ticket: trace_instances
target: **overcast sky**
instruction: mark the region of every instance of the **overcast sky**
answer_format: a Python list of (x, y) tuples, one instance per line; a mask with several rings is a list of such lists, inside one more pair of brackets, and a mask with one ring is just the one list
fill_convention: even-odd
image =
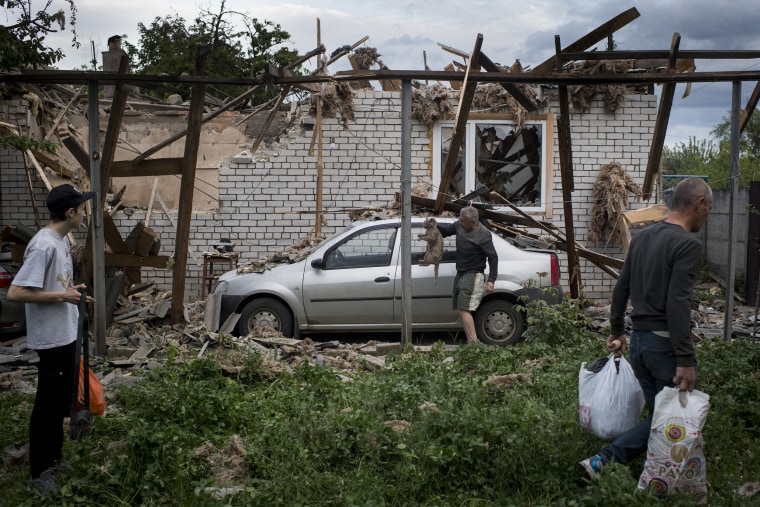
[[(623, 5), (617, 0), (535, 0), (531, 1), (501, 0), (435, 0), (304, 0), (292, 2), (227, 0), (227, 9), (246, 13), (252, 17), (277, 23), (291, 35), (291, 46), (303, 54), (317, 46), (317, 17), (321, 25), (321, 38), (329, 54), (338, 47), (353, 44), (368, 35), (366, 46), (376, 48), (387, 67), (396, 70), (422, 70), (424, 50), (431, 70), (440, 70), (457, 57), (439, 48), (437, 42), (468, 52), (472, 50), (478, 32), (484, 36), (482, 50), (495, 62), (510, 65), (518, 58), (524, 66), (535, 66), (554, 54), (554, 36), (559, 34), (563, 47), (631, 7), (636, 7), (641, 16), (615, 34), (615, 40), (620, 50), (669, 49), (674, 32), (681, 34), (680, 49), (760, 49), (760, 10), (753, 0), (716, 1), (712, 0), (643, 0)], [(77, 29), (82, 45), (79, 51), (70, 47), (70, 32), (50, 39), (51, 44), (62, 46), (68, 57), (58, 65), (63, 69), (81, 68), (92, 60), (91, 40), (94, 44), (99, 65), (108, 36), (126, 34), (129, 43), (138, 44), (137, 23), (148, 25), (157, 17), (177, 14), (191, 21), (201, 9), (218, 10), (220, 1), (121, 0), (75, 0), (78, 9)], [(682, 99), (684, 85), (678, 85), (665, 144), (686, 143), (691, 136), (707, 140), (714, 125), (729, 114), (731, 106), (731, 83), (726, 83), (693, 84), (690, 97)], [(752, 70), (760, 69), (760, 60), (697, 60), (697, 71)], [(742, 108), (755, 85), (748, 81), (742, 85)], [(330, 68), (331, 72), (346, 69), (346, 63)]]

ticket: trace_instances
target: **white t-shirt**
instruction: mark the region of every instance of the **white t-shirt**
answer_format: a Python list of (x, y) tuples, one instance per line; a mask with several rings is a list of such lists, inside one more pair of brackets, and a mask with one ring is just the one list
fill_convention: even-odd
[[(36, 288), (46, 292), (55, 291), (63, 291), (74, 286), (73, 265), (68, 238), (47, 227), (39, 231), (32, 239), (26, 249), (23, 263), (12, 283), (17, 286)], [(78, 307), (73, 304), (61, 302), (52, 303), (26, 303), (27, 346), (31, 349), (47, 349), (67, 345), (77, 339), (78, 317)]]

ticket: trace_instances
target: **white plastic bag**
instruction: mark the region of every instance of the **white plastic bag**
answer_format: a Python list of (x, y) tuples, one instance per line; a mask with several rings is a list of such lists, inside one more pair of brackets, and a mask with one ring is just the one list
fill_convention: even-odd
[(644, 489), (651, 485), (657, 495), (684, 494), (695, 494), (698, 498), (706, 499), (707, 491), (706, 466), (703, 448), (702, 429), (709, 410), (709, 395), (697, 390), (690, 392), (679, 392), (677, 388), (665, 387), (656, 396), (651, 430), (644, 468), (639, 480), (638, 487)]
[(606, 439), (611, 439), (628, 430), (640, 422), (641, 411), (645, 403), (643, 392), (632, 368), (624, 356), (615, 357), (616, 353), (611, 353), (603, 367), (598, 371), (594, 368), (586, 369), (586, 362), (582, 363), (579, 375), (579, 415), (581, 427), (584, 431)]

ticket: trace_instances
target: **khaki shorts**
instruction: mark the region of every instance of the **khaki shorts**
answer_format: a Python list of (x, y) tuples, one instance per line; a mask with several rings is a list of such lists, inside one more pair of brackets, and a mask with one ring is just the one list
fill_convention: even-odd
[(455, 276), (452, 303), (453, 309), (475, 311), (478, 307), (485, 293), (485, 275), (482, 273), (459, 273)]

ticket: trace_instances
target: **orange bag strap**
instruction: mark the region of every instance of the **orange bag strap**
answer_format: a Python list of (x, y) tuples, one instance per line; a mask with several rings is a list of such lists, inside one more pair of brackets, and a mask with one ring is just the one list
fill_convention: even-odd
[[(80, 371), (83, 376), (84, 386), (84, 409), (90, 410), (89, 395), (89, 384), (88, 380), (89, 368), (89, 334), (87, 313), (86, 306), (86, 293), (82, 291), (78, 307), (79, 311), (77, 335), (77, 341), (75, 347), (75, 353), (74, 364), (75, 374), (73, 380), (71, 406), (71, 413), (72, 417), (78, 412), (77, 407), (78, 391), (80, 380)], [(80, 360), (83, 360), (84, 366), (83, 372), (80, 366)]]

